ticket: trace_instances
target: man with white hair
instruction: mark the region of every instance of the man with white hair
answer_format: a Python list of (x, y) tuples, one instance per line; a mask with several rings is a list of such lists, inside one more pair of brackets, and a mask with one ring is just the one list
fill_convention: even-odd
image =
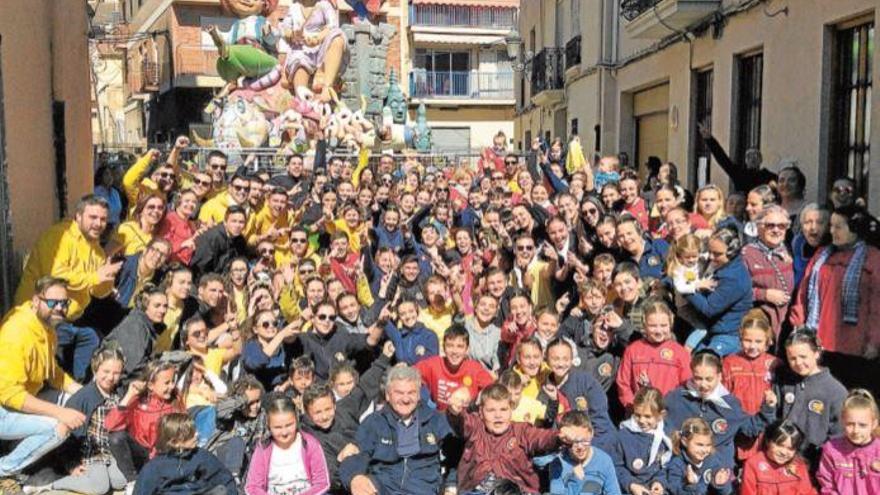
[(390, 369), (385, 381), (386, 407), (368, 416), (357, 430), (355, 443), (360, 453), (346, 458), (340, 466), (340, 479), (353, 495), (384, 495), (425, 494), (438, 493), (441, 476), (441, 462), (440, 453), (445, 441), (452, 433), (446, 417), (435, 410), (420, 402), (421, 377), (419, 371), (409, 366), (403, 366)]

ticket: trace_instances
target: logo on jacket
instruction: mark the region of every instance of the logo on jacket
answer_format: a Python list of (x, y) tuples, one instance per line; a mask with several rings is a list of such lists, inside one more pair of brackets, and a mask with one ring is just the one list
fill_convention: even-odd
[(670, 349), (662, 349), (660, 353), (660, 355), (661, 359), (669, 361), (673, 359), (674, 355), (672, 350)]
[(659, 265), (660, 263), (660, 259), (657, 255), (652, 255), (647, 258), (647, 263), (650, 267), (654, 267)]
[(514, 450), (516, 447), (517, 441), (516, 443), (516, 438), (510, 438), (507, 443), (507, 449), (510, 450)]
[(388, 438), (380, 438), (380, 443), (384, 445), (392, 445), (393, 443), (392, 439)]
[(720, 418), (712, 422), (711, 426), (713, 431), (717, 434), (723, 434), (727, 432), (729, 426), (727, 420)]
[(335, 355), (335, 359), (340, 362), (341, 362), (345, 361), (345, 357), (342, 352), (337, 352)]
[(793, 392), (789, 392), (784, 395), (784, 401), (788, 404), (793, 404), (795, 400), (795, 396)]
[(708, 485), (712, 485), (712, 471), (711, 469), (707, 469), (703, 474), (703, 478), (704, 482)]
[(417, 346), (415, 350), (415, 354), (418, 356), (423, 356), (425, 353), (425, 347), (420, 345), (418, 346)]
[(644, 466), (644, 460), (640, 458), (635, 458), (632, 463), (632, 467), (634, 471), (638, 471), (642, 469)]
[(588, 402), (586, 398), (582, 396), (578, 396), (575, 400), (576, 409), (580, 411), (587, 411), (588, 407)]
[(813, 400), (808, 403), (808, 409), (813, 412), (817, 414), (822, 414), (824, 410), (824, 403), (820, 400)]
[(425, 441), (427, 444), (434, 445), (436, 444), (436, 438), (434, 434), (432, 433), (427, 433), (425, 437)]
[(610, 377), (612, 373), (612, 367), (610, 363), (604, 363), (599, 366), (597, 370), (599, 375), (603, 377)]
[(473, 379), (468, 375), (467, 375), (463, 378), (462, 383), (465, 387), (470, 387), (473, 383)]

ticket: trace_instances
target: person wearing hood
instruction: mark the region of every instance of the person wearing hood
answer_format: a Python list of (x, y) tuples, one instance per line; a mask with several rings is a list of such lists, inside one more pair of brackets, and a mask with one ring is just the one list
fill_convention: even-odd
[(105, 342), (117, 342), (125, 358), (124, 374), (126, 383), (139, 374), (147, 365), (153, 353), (153, 348), (159, 335), (165, 330), (163, 321), (168, 308), (167, 296), (163, 290), (156, 286), (146, 285), (138, 297), (135, 307), (106, 338)]
[(713, 350), (703, 350), (694, 354), (691, 363), (692, 378), (685, 384), (669, 392), (665, 397), (668, 412), (666, 424), (667, 433), (672, 433), (680, 430), (687, 419), (697, 417), (702, 418), (710, 426), (715, 439), (715, 447), (723, 467), (732, 468), (735, 463), (734, 437), (740, 433), (749, 437), (757, 437), (773, 421), (778, 400), (775, 394), (769, 390), (765, 392), (764, 403), (758, 414), (751, 416), (744, 412), (738, 399), (729, 392), (721, 382), (722, 370), (722, 360)]

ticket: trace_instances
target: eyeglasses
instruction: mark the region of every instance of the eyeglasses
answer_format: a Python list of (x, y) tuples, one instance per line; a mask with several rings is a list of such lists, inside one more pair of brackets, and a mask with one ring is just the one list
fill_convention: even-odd
[(535, 245), (520, 245), (516, 246), (517, 251), (531, 251), (535, 249)]
[(334, 314), (318, 314), (316, 316), (318, 320), (323, 321), (329, 320), (334, 318), (337, 316)]
[(789, 223), (775, 223), (763, 222), (762, 225), (765, 229), (770, 230), (785, 230), (789, 227)]
[(45, 303), (49, 310), (54, 310), (57, 305), (61, 309), (65, 309), (65, 310), (69, 307), (70, 301), (69, 299), (55, 299), (43, 298), (39, 298)]
[(275, 322), (271, 321), (264, 321), (260, 323), (260, 326), (264, 329), (266, 329), (276, 327), (276, 326)]

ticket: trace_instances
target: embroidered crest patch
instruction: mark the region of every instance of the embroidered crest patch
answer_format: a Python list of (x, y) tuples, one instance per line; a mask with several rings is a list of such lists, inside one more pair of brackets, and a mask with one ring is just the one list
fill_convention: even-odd
[(418, 346), (417, 346), (415, 350), (415, 354), (418, 356), (423, 356), (425, 353), (425, 347), (420, 345)]
[(664, 360), (665, 360), (669, 361), (673, 359), (674, 355), (673, 351), (670, 349), (662, 349), (660, 353), (660, 357)]
[(788, 404), (793, 404), (795, 400), (795, 396), (793, 392), (789, 392), (784, 395), (784, 401)]
[(717, 434), (725, 434), (728, 429), (728, 423), (724, 418), (720, 418), (712, 422), (711, 426), (713, 431)]
[(588, 407), (588, 403), (586, 398), (582, 396), (580, 396), (576, 398), (575, 403), (577, 410), (582, 411), (587, 411)]
[(822, 414), (824, 410), (824, 403), (820, 400), (813, 400), (808, 403), (808, 409), (813, 412), (817, 414)]
[(644, 466), (644, 460), (640, 458), (635, 458), (632, 463), (632, 467), (634, 471), (638, 471), (642, 469)]
[(427, 433), (425, 437), (425, 442), (431, 445), (437, 444), (436, 443), (436, 438), (434, 434), (432, 433)]
[(612, 373), (612, 367), (610, 363), (604, 363), (599, 366), (597, 370), (599, 375), (603, 377), (610, 377)]

